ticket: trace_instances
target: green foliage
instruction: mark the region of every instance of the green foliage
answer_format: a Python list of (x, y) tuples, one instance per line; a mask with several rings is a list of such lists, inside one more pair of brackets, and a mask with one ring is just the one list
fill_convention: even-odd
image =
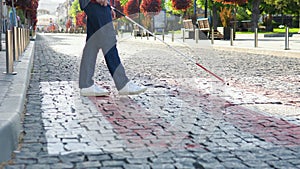
[(267, 6), (268, 5), (269, 5), (274, 8), (277, 13), (290, 14), (292, 14), (299, 11), (300, 4), (300, 0), (263, 0)]
[(129, 0), (120, 0), (121, 6), (125, 6), (126, 4)]
[(17, 10), (17, 16), (19, 16), (21, 24), (24, 24), (25, 22), (25, 16), (23, 10)]
[(171, 13), (177, 15), (185, 15), (183, 14), (188, 15), (192, 15), (193, 13), (193, 5), (190, 7), (185, 11), (181, 10), (177, 10), (173, 8), (172, 1), (170, 0), (167, 1), (163, 4), (165, 4), (165, 8), (168, 13)]
[(165, 3), (166, 11), (170, 13), (172, 13), (176, 15), (182, 15), (184, 12), (180, 10), (177, 10), (173, 9), (172, 5), (172, 1), (170, 0), (166, 2)]
[(237, 12), (236, 16), (238, 21), (245, 20), (251, 20), (251, 17), (252, 13), (248, 8), (244, 7), (238, 7), (237, 10)]
[(77, 14), (77, 13), (81, 12), (81, 10), (79, 4), (79, 0), (74, 0), (74, 2), (73, 2), (69, 12), (70, 16), (75, 19)]

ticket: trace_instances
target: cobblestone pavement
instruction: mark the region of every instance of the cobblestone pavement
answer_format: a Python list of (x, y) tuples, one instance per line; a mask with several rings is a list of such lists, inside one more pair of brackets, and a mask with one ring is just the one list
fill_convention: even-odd
[[(26, 112), (24, 116), (22, 138), (20, 142), (20, 148), (14, 152), (13, 159), (6, 164), (3, 168), (126, 168), (130, 169), (139, 168), (152, 169), (169, 168), (198, 168), (300, 168), (300, 144), (299, 101), (300, 58), (288, 58), (239, 53), (233, 53), (197, 48), (191, 49), (180, 43), (173, 43), (172, 45), (198, 60), (218, 75), (226, 78), (230, 85), (225, 86), (190, 62), (185, 58), (180, 57), (174, 52), (157, 41), (136, 39), (128, 36), (119, 40), (119, 51), (129, 77), (138, 82), (148, 86), (147, 92), (138, 96), (119, 96), (113, 84), (102, 58), (97, 61), (98, 67), (95, 78), (98, 82), (112, 92), (109, 97), (80, 97), (77, 85), (79, 60), (84, 43), (85, 36), (78, 34), (69, 35), (61, 34), (42, 34), (37, 36), (36, 43), (34, 66), (27, 98)], [(280, 113), (277, 106), (281, 106), (288, 114)]]

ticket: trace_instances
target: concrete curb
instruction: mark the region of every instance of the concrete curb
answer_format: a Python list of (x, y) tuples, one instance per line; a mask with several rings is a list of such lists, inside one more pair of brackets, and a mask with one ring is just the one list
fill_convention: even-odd
[(8, 75), (12, 80), (7, 93), (0, 107), (0, 151), (1, 149), (0, 158), (0, 163), (11, 159), (11, 155), (13, 151), (17, 148), (19, 135), (22, 129), (21, 120), (22, 113), (24, 112), (24, 108), (26, 98), (26, 94), (30, 79), (31, 73), (31, 69), (33, 65), (34, 48), (35, 44), (34, 41), (30, 41), (30, 42), (25, 51), (20, 58), (21, 62), (17, 62), (15, 66), (15, 70), (17, 73), (17, 75)]

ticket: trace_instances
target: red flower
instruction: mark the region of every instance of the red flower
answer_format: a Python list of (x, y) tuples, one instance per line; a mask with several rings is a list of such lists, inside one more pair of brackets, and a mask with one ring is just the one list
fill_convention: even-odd
[(76, 18), (76, 26), (79, 26), (84, 27), (86, 24), (86, 16), (85, 12), (79, 12), (81, 13), (77, 13)]
[(248, 0), (216, 0), (214, 1), (219, 2), (225, 4), (229, 4), (240, 5), (244, 4), (248, 2)]
[(187, 10), (192, 4), (192, 0), (172, 0), (172, 5), (174, 9), (179, 10)]
[(135, 15), (136, 15), (136, 17), (139, 12), (139, 0), (129, 0), (124, 7), (124, 12), (127, 16), (130, 15)]
[(145, 15), (149, 15), (154, 14), (154, 15), (158, 14), (161, 10), (162, 9), (161, 4), (162, 3), (161, 0), (142, 0), (141, 7), (140, 5), (141, 12), (145, 14)]

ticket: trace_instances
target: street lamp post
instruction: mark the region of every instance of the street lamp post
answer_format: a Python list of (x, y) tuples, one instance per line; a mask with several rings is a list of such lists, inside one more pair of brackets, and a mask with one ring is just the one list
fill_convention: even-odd
[(208, 11), (208, 2), (209, 1), (205, 0), (205, 18), (209, 17), (208, 16), (208, 13), (207, 15)]
[(196, 8), (197, 6), (196, 1), (198, 0), (194, 0), (194, 14), (196, 17)]
[[(299, 19), (298, 17), (299, 23), (299, 29), (298, 33), (300, 34), (300, 8), (299, 10)], [(299, 5), (300, 7), (300, 2)]]

